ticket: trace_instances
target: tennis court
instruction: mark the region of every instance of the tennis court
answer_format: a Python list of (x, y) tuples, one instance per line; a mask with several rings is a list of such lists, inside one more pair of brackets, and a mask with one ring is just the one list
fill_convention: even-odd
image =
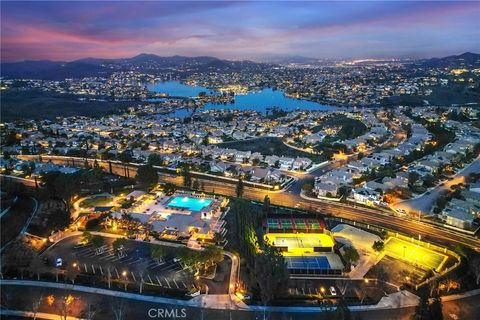
[(267, 227), (270, 232), (301, 232), (318, 233), (322, 233), (325, 228), (325, 222), (321, 219), (314, 219), (292, 218), (269, 218), (264, 221), (264, 226)]
[(311, 256), (309, 257), (287, 257), (285, 258), (287, 265), (287, 269), (300, 269), (321, 270), (327, 270), (331, 269), (330, 265), (326, 256)]
[(265, 240), (273, 245), (273, 246), (287, 248), (287, 250), (283, 255), (299, 255), (311, 253), (315, 253), (315, 248), (330, 248), (334, 246), (334, 242), (332, 238), (328, 235), (324, 234), (310, 233), (269, 233), (265, 235)]
[(441, 253), (429, 249), (414, 243), (397, 238), (391, 236), (385, 243), (385, 254), (390, 256), (427, 269), (432, 269), (439, 271), (447, 259), (447, 256)]

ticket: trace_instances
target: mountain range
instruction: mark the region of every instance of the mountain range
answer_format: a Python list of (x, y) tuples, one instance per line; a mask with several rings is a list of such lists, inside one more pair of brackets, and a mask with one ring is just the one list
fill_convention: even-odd
[(423, 61), (422, 65), (426, 67), (454, 67), (458, 68), (465, 67), (480, 67), (480, 54), (470, 52), (466, 52), (459, 55), (454, 55), (441, 58), (436, 58), (428, 59)]
[[(324, 60), (299, 56), (286, 57), (282, 56), (277, 56), (267, 59), (268, 63), (262, 63), (245, 60), (241, 61), (226, 60), (208, 56), (188, 57), (179, 55), (167, 57), (143, 53), (133, 57), (117, 59), (85, 58), (73, 61), (30, 60), (18, 62), (7, 62), (1, 63), (1, 77), (15, 79), (37, 79), (60, 80), (67, 78), (78, 78), (96, 76), (106, 77), (117, 71), (135, 70), (150, 73), (175, 72), (182, 73), (205, 72), (227, 72), (244, 70), (257, 71), (269, 66), (269, 63), (278, 64), (298, 63), (303, 64), (318, 63)], [(426, 59), (418, 61), (419, 65), (426, 67), (480, 67), (480, 54), (468, 52), (462, 54), (439, 58)]]
[(35, 61), (31, 60), (18, 62), (9, 62), (1, 63), (1, 76), (5, 78), (28, 79), (37, 79), (60, 80), (67, 78), (79, 78), (93, 76), (108, 76), (114, 72), (119, 71), (135, 70), (145, 72), (153, 73), (168, 72), (210, 72), (214, 71), (223, 72), (262, 68), (265, 64), (253, 62), (248, 60), (238, 61), (223, 60), (215, 57), (203, 56), (195, 57), (177, 56), (164, 57), (152, 54), (140, 54), (130, 58), (112, 59), (86, 58), (68, 62), (64, 61), (55, 61), (43, 60)]

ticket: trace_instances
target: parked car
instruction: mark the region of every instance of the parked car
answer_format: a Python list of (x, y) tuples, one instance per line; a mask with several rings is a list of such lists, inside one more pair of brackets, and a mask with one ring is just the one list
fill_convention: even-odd
[(56, 258), (55, 263), (55, 267), (59, 268), (62, 267), (63, 263), (63, 262), (62, 258)]
[(336, 296), (337, 294), (335, 289), (332, 285), (329, 289), (330, 290), (330, 294), (333, 296)]

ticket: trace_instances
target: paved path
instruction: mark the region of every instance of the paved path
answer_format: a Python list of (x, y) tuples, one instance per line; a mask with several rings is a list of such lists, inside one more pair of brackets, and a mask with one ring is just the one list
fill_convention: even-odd
[[(17, 286), (32, 287), (53, 288), (104, 295), (114, 297), (130, 299), (141, 301), (163, 304), (211, 309), (239, 310), (256, 312), (265, 310), (269, 312), (286, 312), (305, 313), (320, 312), (322, 308), (316, 307), (286, 307), (250, 305), (235, 303), (231, 303), (229, 295), (201, 295), (189, 300), (183, 300), (152, 296), (143, 295), (127, 292), (109, 290), (101, 288), (97, 288), (84, 286), (51, 282), (24, 280), (0, 280), (0, 286)], [(361, 306), (354, 306), (349, 308), (353, 311), (380, 310), (385, 309), (413, 307), (418, 303), (418, 297), (407, 291), (401, 291), (392, 294), (386, 297), (383, 297), (377, 305)]]
[(408, 212), (413, 211), (420, 212), (427, 215), (430, 213), (440, 195), (450, 189), (452, 185), (464, 182), (464, 178), (471, 173), (480, 173), (480, 155), (478, 158), (459, 172), (454, 175), (453, 179), (449, 180), (442, 184), (437, 186), (431, 190), (415, 198), (410, 199), (396, 203), (392, 206), (396, 209), (402, 209)]

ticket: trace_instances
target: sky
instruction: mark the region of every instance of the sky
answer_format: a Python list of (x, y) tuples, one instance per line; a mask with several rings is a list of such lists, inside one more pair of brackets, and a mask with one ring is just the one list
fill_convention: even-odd
[(296, 55), (317, 58), (414, 58), (437, 57), (466, 52), (480, 52), (480, 1), (435, 2), (431, 1), (351, 1), (294, 2), (216, 1), (211, 2), (195, 1), (148, 2), (108, 1), (32, 1), (5, 1), (1, 0), (1, 61), (39, 60), (57, 60), (68, 61), (87, 57), (106, 58), (118, 58), (129, 57), (142, 53), (151, 53), (164, 56), (177, 55), (195, 56), (206, 55), (238, 60), (264, 60), (270, 58)]

